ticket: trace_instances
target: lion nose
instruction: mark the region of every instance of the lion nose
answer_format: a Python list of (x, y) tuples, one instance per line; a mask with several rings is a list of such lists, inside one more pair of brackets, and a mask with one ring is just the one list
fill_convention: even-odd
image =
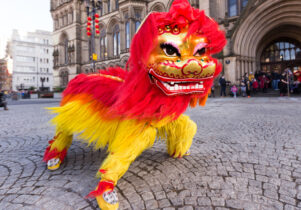
[(190, 60), (185, 64), (187, 65), (184, 65), (182, 69), (182, 73), (185, 75), (197, 75), (201, 74), (203, 69), (201, 65), (197, 60), (193, 59), (191, 60)]

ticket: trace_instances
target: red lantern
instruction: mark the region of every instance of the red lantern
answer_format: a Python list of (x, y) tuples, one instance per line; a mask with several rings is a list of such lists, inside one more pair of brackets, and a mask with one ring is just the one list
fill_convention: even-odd
[(91, 31), (91, 27), (90, 29), (89, 25), (86, 29), (87, 31)]
[(93, 34), (91, 32), (87, 32), (87, 36), (91, 36)]
[(99, 35), (100, 34), (100, 30), (96, 30), (96, 34)]
[(95, 16), (95, 18), (99, 18), (100, 16), (100, 15), (96, 13)]
[(101, 27), (99, 25), (95, 25), (95, 28), (98, 29)]
[(92, 19), (90, 16), (88, 17), (87, 18), (88, 21), (92, 21)]

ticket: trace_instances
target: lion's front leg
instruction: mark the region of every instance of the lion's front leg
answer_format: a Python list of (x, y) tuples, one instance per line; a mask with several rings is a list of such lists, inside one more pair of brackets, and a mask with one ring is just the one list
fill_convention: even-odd
[(69, 132), (61, 131), (57, 131), (55, 136), (54, 137), (50, 142), (49, 140), (49, 144), (45, 151), (43, 161), (47, 162), (47, 166), (49, 170), (57, 170), (60, 166), (63, 161), (72, 142), (73, 136), (74, 135), (67, 133)]
[(91, 192), (88, 197), (96, 197), (99, 207), (104, 210), (105, 209), (111, 210), (112, 209), (117, 209), (119, 204), (118, 203), (117, 193), (114, 189), (118, 181), (125, 173), (128, 169), (131, 163), (146, 149), (152, 146), (155, 140), (156, 136), (156, 129), (152, 127), (149, 127), (142, 130), (144, 131), (136, 131), (137, 135), (126, 139), (120, 139), (122, 135), (117, 136), (112, 144), (114, 145), (109, 145), (109, 154), (103, 163), (97, 175), (100, 175), (101, 179), (95, 191)]
[(196, 133), (197, 129), (197, 125), (187, 116), (185, 115), (181, 115), (177, 120), (173, 121), (158, 129), (158, 133), (161, 138), (166, 139), (167, 146), (167, 150), (169, 155), (175, 158), (181, 157), (188, 154), (188, 151), (192, 143), (193, 138)]

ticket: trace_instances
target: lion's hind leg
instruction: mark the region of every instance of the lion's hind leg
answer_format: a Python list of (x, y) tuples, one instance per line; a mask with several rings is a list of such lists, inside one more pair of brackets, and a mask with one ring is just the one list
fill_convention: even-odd
[(57, 170), (60, 166), (60, 165), (63, 161), (72, 142), (72, 140), (73, 136), (65, 132), (61, 131), (57, 131), (55, 136), (54, 137), (50, 142), (49, 140), (49, 145), (46, 149), (44, 155), (43, 161), (47, 162), (47, 166), (49, 170)]
[(166, 139), (167, 147), (167, 151), (169, 155), (175, 158), (181, 157), (185, 155), (188, 155), (190, 146), (191, 146), (194, 135), (196, 134), (197, 128), (196, 124), (187, 116), (183, 115), (181, 115), (177, 120), (173, 121), (158, 129), (158, 133), (159, 135), (162, 139)]

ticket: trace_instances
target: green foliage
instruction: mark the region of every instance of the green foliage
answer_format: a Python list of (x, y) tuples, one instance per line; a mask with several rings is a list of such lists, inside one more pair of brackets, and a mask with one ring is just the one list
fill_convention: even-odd
[(61, 87), (54, 87), (53, 90), (55, 92), (63, 92), (65, 88)]

